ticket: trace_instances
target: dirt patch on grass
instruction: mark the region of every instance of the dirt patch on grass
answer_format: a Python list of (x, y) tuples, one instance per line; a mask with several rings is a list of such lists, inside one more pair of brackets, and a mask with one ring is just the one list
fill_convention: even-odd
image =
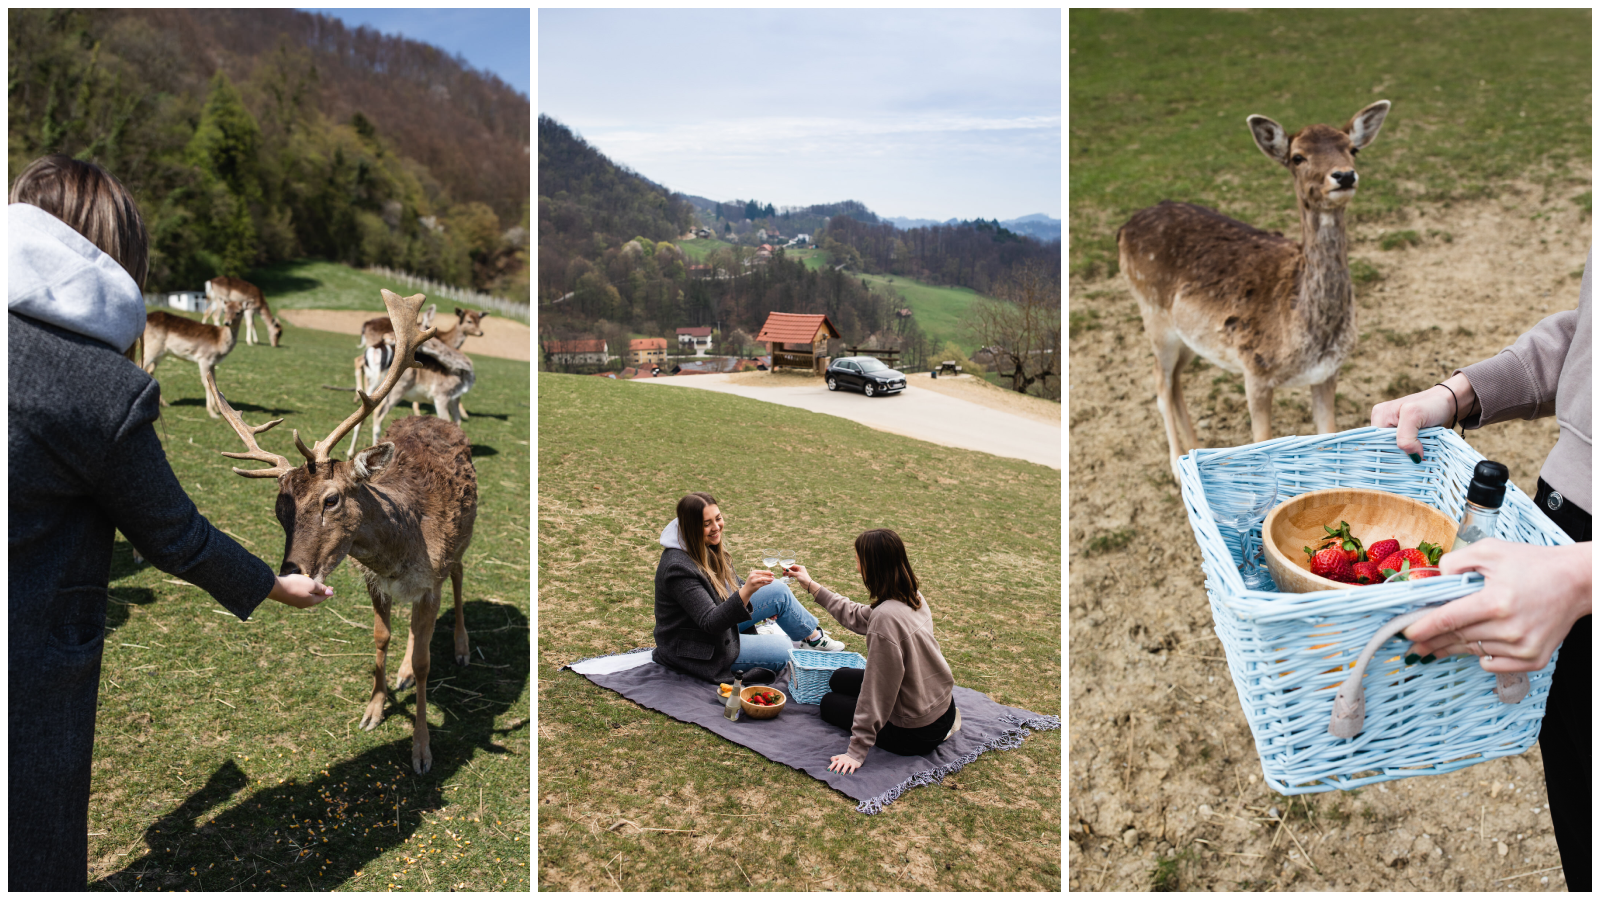
[[(470, 355), (482, 355), (527, 362), (531, 360), (531, 331), (527, 324), (492, 315), (480, 321), (484, 336), (469, 336), (461, 349)], [(283, 318), (296, 327), (347, 334), (358, 337), (363, 323), (377, 314), (367, 311), (351, 310), (287, 309), (279, 313)]]
[(936, 379), (925, 373), (908, 374), (908, 389), (928, 390), (1027, 418), (1059, 425), (1061, 421), (1061, 404), (1037, 397), (1022, 394), (997, 386), (977, 377), (969, 375), (942, 376)]
[[(1283, 797), (1262, 784), (1258, 758), (1207, 610), (1199, 553), (1168, 465), (1164, 431), (1154, 401), (1153, 357), (1133, 299), (1120, 278), (1071, 282), (1070, 554), (1069, 885), (1071, 889), (1564, 890), (1547, 808), (1539, 750), (1475, 766), (1447, 775), (1407, 779), (1357, 791)], [(1408, 210), (1391, 222), (1353, 228), (1352, 265), (1374, 269), (1378, 278), (1357, 285), (1359, 344), (1338, 384), (1337, 427), (1365, 425), (1374, 403), (1431, 385), (1462, 365), (1493, 355), (1546, 315), (1574, 307), (1590, 236), (1590, 218), (1572, 200), (1586, 185), (1558, 193), (1512, 185), (1494, 200)], [(1251, 432), (1241, 378), (1205, 364), (1185, 374), (1184, 394), (1204, 445), (1219, 447), (1249, 443)], [(1553, 418), (1468, 431), (1465, 439), (1487, 457), (1506, 462), (1518, 487), (1532, 494), (1540, 464), (1558, 435)], [(1275, 397), (1273, 434), (1312, 433), (1307, 388)]]

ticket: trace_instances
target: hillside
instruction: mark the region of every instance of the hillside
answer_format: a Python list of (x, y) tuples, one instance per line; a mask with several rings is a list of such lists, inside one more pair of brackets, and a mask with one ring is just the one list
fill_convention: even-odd
[(525, 284), (531, 111), (527, 99), (498, 80), (424, 43), (346, 27), (329, 17), (284, 9), (12, 10), (8, 13), (9, 178), (37, 156), (57, 152), (93, 160), (110, 170), (132, 190), (154, 238), (150, 289), (187, 289), (218, 273), (240, 275), (250, 267), (303, 256), (386, 264), (457, 284), (514, 295)]

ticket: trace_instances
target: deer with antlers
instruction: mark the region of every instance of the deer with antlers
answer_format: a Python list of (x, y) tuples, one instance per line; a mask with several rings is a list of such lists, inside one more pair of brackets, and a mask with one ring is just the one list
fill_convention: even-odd
[[(238, 302), (228, 301), (223, 306), (218, 325), (210, 325), (160, 310), (147, 313), (146, 325), (141, 337), (141, 366), (147, 374), (153, 375), (160, 360), (168, 354), (197, 363), (204, 380), (236, 345), (242, 309)], [(208, 392), (206, 404), (208, 413), (213, 419), (221, 416)], [(162, 406), (168, 406), (163, 391), (160, 401)]]
[(1291, 173), (1301, 221), (1300, 242), (1260, 230), (1201, 206), (1167, 201), (1136, 213), (1117, 233), (1120, 266), (1137, 301), (1156, 358), (1157, 402), (1164, 421), (1174, 473), (1179, 457), (1200, 444), (1182, 397), (1180, 372), (1197, 354), (1226, 371), (1243, 374), (1254, 442), (1270, 439), (1272, 396), (1276, 388), (1311, 385), (1313, 423), (1320, 434), (1335, 431), (1335, 385), (1340, 366), (1357, 341), (1353, 289), (1348, 262), (1344, 211), (1357, 190), (1354, 156), (1376, 138), (1391, 104), (1383, 99), (1360, 110), (1341, 129), (1317, 123), (1292, 134), (1267, 116), (1251, 115), (1246, 121), (1260, 150)]
[(460, 427), (436, 417), (406, 417), (385, 432), (383, 442), (338, 461), (329, 455), (339, 441), (375, 410), (415, 362), (416, 349), (435, 334), (414, 324), (424, 295), (403, 298), (384, 289), (383, 298), (397, 329), (395, 361), (373, 395), (357, 393), (361, 407), (309, 450), (295, 430), (294, 444), (306, 461), (301, 467), (260, 447), (256, 436), (282, 422), (282, 418), (249, 427), (227, 402), (208, 373), (207, 387), (247, 451), (222, 453), (226, 457), (268, 463), (267, 469), (233, 468), (239, 476), (278, 479), (276, 514), (287, 536), (281, 574), (304, 573), (322, 582), (347, 555), (366, 583), (375, 613), (374, 637), (376, 648), (373, 689), (360, 725), (370, 731), (382, 721), (387, 695), (386, 663), (392, 604), (396, 601), (413, 605), (406, 654), (395, 690), (416, 685), (413, 725), (413, 769), (420, 775), (432, 766), (426, 707), (431, 638), (440, 607), (444, 579), (450, 578), (455, 604), (454, 655), (458, 666), (470, 662), (462, 602), (463, 557), (470, 543), (476, 515), (477, 483), (467, 438)]
[(282, 326), (272, 312), (260, 288), (241, 279), (220, 276), (205, 282), (205, 295), (210, 304), (202, 317), (202, 323), (215, 315), (220, 323), (220, 311), (225, 303), (231, 301), (239, 303), (243, 309), (247, 344), (254, 346), (257, 342), (254, 319), (258, 313), (265, 324), (270, 347), (278, 348), (282, 330)]
[[(359, 344), (364, 351), (354, 362), (356, 390), (363, 390), (381, 378), (393, 356), (393, 327), (388, 317), (375, 317), (363, 323)], [(455, 401), (450, 416), (456, 423), (470, 418), (459, 398), (472, 386), (470, 377), (461, 390), (455, 391), (457, 384), (426, 384), (420, 387), (405, 385), (401, 393), (413, 402), (413, 414), (420, 415), (420, 401), (434, 401), (436, 415), (445, 416), (447, 411), (434, 397), (448, 396)], [(436, 340), (452, 350), (459, 351), (468, 336), (484, 336), (480, 322), (492, 311), (472, 311), (456, 307), (458, 321), (450, 330), (441, 332)], [(442, 362), (445, 368), (460, 371), (459, 358), (466, 359), (465, 354), (458, 354), (458, 358), (448, 358)], [(427, 328), (432, 321), (434, 306), (424, 313), (422, 327)], [(467, 360), (466, 371), (470, 373), (472, 364)], [(381, 413), (377, 421), (381, 423), (383, 417)]]

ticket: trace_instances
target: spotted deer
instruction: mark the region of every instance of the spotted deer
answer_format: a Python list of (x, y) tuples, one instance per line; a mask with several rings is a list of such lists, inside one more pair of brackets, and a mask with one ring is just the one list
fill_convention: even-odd
[[(359, 344), (364, 351), (354, 362), (357, 390), (365, 389), (366, 385), (379, 379), (392, 357), (393, 329), (388, 317), (375, 317), (363, 323)], [(437, 339), (453, 350), (460, 350), (468, 336), (484, 336), (480, 323), (491, 311), (464, 310), (459, 307), (455, 310), (458, 322), (447, 331), (442, 331)], [(457, 395), (452, 420), (457, 422), (470, 418)], [(421, 398), (412, 398), (413, 414), (421, 415), (420, 402), (432, 399), (432, 393), (426, 393)], [(427, 311), (424, 315), (423, 328), (428, 327), (432, 320), (432, 313)], [(436, 405), (435, 415), (446, 416), (444, 408)], [(410, 394), (417, 393), (408, 388), (404, 393)]]
[[(147, 374), (153, 375), (160, 361), (167, 353), (197, 363), (204, 380), (236, 345), (242, 310), (240, 303), (228, 301), (223, 304), (218, 317), (222, 324), (210, 325), (160, 310), (147, 313), (147, 322), (141, 337), (141, 366)], [(221, 415), (208, 392), (206, 405), (208, 414), (214, 419)], [(160, 402), (163, 407), (168, 405), (163, 390)]]
[(264, 321), (270, 346), (278, 348), (282, 330), (282, 326), (272, 312), (260, 288), (244, 280), (225, 276), (220, 276), (205, 282), (205, 295), (209, 303), (201, 322), (218, 313), (224, 303), (231, 300), (240, 303), (243, 308), (247, 344), (254, 346), (257, 340), (254, 324), (255, 315), (259, 314)]
[(226, 457), (267, 463), (266, 469), (233, 468), (242, 477), (277, 479), (276, 515), (287, 537), (280, 574), (301, 573), (322, 581), (348, 556), (366, 584), (375, 614), (374, 637), (376, 652), (372, 692), (360, 725), (370, 731), (382, 722), (388, 692), (386, 666), (392, 603), (411, 603), (412, 611), (405, 657), (395, 691), (416, 684), (412, 758), (418, 775), (431, 768), (430, 734), (426, 717), (431, 637), (439, 613), (444, 579), (450, 579), (455, 605), (454, 655), (457, 665), (468, 665), (469, 649), (462, 604), (463, 559), (473, 536), (478, 487), (468, 441), (460, 427), (436, 417), (403, 417), (384, 434), (384, 441), (341, 460), (330, 458), (338, 442), (376, 409), (414, 363), (416, 349), (435, 334), (414, 324), (423, 295), (402, 298), (386, 290), (382, 293), (392, 321), (404, 324), (397, 332), (395, 361), (372, 396), (358, 392), (360, 408), (309, 449), (295, 430), (293, 443), (306, 462), (299, 466), (260, 447), (257, 436), (283, 421), (277, 418), (258, 426), (247, 425), (218, 390), (213, 375), (206, 373), (207, 389), (246, 447), (246, 452), (222, 452)]
[(1197, 354), (1226, 371), (1243, 374), (1254, 442), (1271, 438), (1270, 408), (1275, 388), (1311, 385), (1313, 423), (1320, 434), (1335, 431), (1335, 385), (1340, 366), (1355, 345), (1357, 335), (1344, 214), (1357, 189), (1355, 154), (1375, 140), (1391, 104), (1385, 99), (1361, 109), (1341, 129), (1316, 123), (1291, 134), (1270, 118), (1253, 114), (1246, 119), (1258, 148), (1291, 173), (1301, 224), (1300, 242), (1258, 229), (1198, 205), (1167, 201), (1135, 213), (1117, 233), (1120, 266), (1137, 301), (1156, 359), (1157, 404), (1162, 415), (1175, 474), (1178, 457), (1200, 445), (1181, 393), (1181, 371)]

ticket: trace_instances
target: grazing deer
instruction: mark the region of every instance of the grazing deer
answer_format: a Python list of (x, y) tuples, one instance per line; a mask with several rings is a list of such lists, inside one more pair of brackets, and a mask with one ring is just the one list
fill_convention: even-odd
[(294, 443), (307, 462), (296, 467), (286, 458), (260, 449), (256, 436), (282, 422), (278, 418), (259, 426), (247, 426), (222, 396), (208, 372), (206, 386), (247, 449), (243, 453), (223, 452), (224, 456), (268, 463), (268, 469), (233, 469), (240, 476), (278, 479), (277, 516), (287, 538), (280, 574), (300, 573), (323, 581), (347, 555), (365, 581), (375, 613), (376, 658), (372, 693), (360, 726), (371, 731), (381, 723), (388, 694), (386, 667), (392, 603), (410, 602), (412, 611), (407, 647), (396, 690), (416, 684), (412, 756), (415, 773), (427, 773), (432, 763), (426, 705), (431, 639), (440, 608), (444, 579), (450, 578), (455, 603), (454, 652), (457, 665), (468, 665), (469, 650), (462, 603), (463, 558), (472, 538), (478, 490), (467, 437), (459, 427), (436, 417), (406, 417), (395, 424), (377, 445), (354, 454), (348, 461), (330, 459), (330, 450), (377, 407), (414, 363), (415, 350), (435, 333), (414, 325), (423, 295), (402, 298), (386, 290), (382, 293), (393, 320), (399, 323), (395, 361), (373, 395), (357, 394), (361, 407), (309, 450), (295, 431)]
[[(359, 346), (364, 348), (362, 355), (355, 360), (356, 388), (363, 391), (369, 383), (376, 382), (387, 368), (392, 357), (393, 331), (392, 325), (387, 317), (376, 317), (366, 321), (362, 327)], [(437, 339), (452, 349), (459, 350), (468, 336), (484, 336), (480, 323), (491, 311), (471, 311), (456, 307), (458, 322), (448, 331), (442, 331)], [(457, 395), (452, 421), (459, 422), (469, 418)], [(427, 328), (432, 321), (434, 306), (430, 306), (430, 311), (424, 313), (422, 327)], [(420, 415), (420, 400), (413, 398), (413, 414)], [(443, 408), (436, 405), (435, 415), (445, 415)], [(432, 399), (430, 393), (422, 399)], [(409, 390), (404, 393), (415, 393)]]
[(1259, 230), (1201, 206), (1167, 201), (1135, 213), (1117, 233), (1120, 266), (1137, 301), (1156, 357), (1157, 394), (1175, 474), (1178, 458), (1200, 443), (1181, 395), (1181, 369), (1197, 354), (1223, 369), (1243, 374), (1254, 442), (1271, 438), (1271, 403), (1275, 388), (1311, 385), (1314, 427), (1322, 434), (1335, 431), (1335, 384), (1339, 369), (1356, 342), (1353, 289), (1348, 264), (1344, 209), (1356, 192), (1355, 154), (1375, 139), (1391, 104), (1383, 99), (1357, 112), (1341, 129), (1317, 123), (1290, 135), (1274, 120), (1255, 114), (1246, 119), (1257, 146), (1270, 158), (1286, 167), (1292, 176), (1301, 222), (1301, 242)]
[[(242, 306), (236, 301), (225, 301), (218, 317), (222, 324), (210, 325), (160, 310), (147, 313), (147, 322), (142, 335), (142, 369), (152, 376), (161, 358), (168, 353), (197, 363), (204, 380), (236, 345), (240, 321), (243, 315)], [(206, 405), (208, 414), (214, 419), (221, 415), (208, 392)], [(168, 406), (163, 393), (160, 402), (162, 406)]]
[(230, 300), (240, 303), (244, 310), (244, 321), (247, 345), (255, 345), (257, 341), (253, 318), (259, 313), (265, 324), (270, 346), (277, 348), (283, 328), (270, 309), (261, 290), (256, 286), (241, 279), (220, 276), (206, 282), (205, 293), (210, 305), (202, 317), (202, 323), (215, 314), (219, 320), (222, 304)]

